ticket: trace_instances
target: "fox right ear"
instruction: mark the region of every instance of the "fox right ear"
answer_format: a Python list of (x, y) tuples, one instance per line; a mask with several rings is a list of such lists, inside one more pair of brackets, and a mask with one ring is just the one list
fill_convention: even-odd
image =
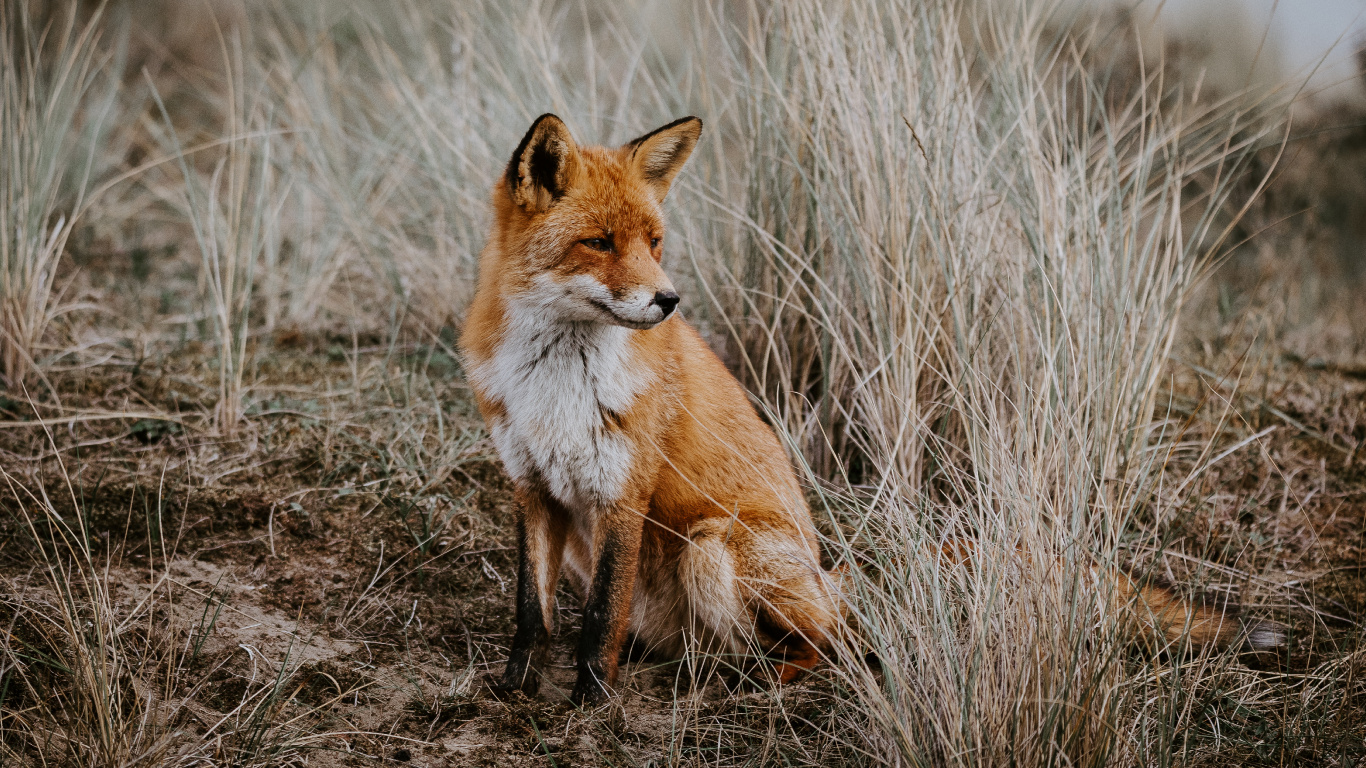
[(533, 212), (545, 211), (566, 192), (572, 182), (578, 166), (578, 153), (577, 146), (563, 121), (555, 115), (547, 113), (537, 118), (522, 140), (512, 157), (505, 174), (511, 197), (515, 203)]
[(674, 179), (687, 161), (699, 138), (702, 128), (702, 121), (696, 117), (684, 117), (630, 142), (625, 146), (630, 149), (630, 161), (640, 176), (653, 190), (658, 200), (663, 202)]

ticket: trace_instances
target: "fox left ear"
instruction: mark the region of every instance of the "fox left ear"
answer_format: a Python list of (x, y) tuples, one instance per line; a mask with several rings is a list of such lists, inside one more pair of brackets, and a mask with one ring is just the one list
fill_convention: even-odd
[(696, 117), (684, 117), (636, 139), (626, 145), (631, 151), (631, 165), (645, 182), (653, 189), (658, 200), (662, 202), (667, 194), (674, 179), (687, 161), (699, 138), (702, 128), (702, 121)]
[(533, 213), (545, 211), (564, 195), (573, 182), (578, 166), (578, 149), (566, 125), (555, 115), (547, 113), (539, 117), (530, 128), (515, 151), (504, 175), (513, 201)]

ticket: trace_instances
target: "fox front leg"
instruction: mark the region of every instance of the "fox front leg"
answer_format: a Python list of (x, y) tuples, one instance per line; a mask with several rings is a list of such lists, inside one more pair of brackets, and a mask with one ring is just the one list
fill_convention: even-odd
[(509, 659), (502, 678), (495, 686), (501, 692), (519, 691), (527, 695), (533, 695), (539, 690), (541, 669), (548, 659), (553, 615), (554, 595), (564, 554), (568, 521), (568, 515), (557, 502), (544, 493), (519, 491), (518, 545), (520, 557), (516, 603), (516, 627)]
[(572, 702), (588, 705), (598, 704), (610, 696), (617, 677), (619, 660), (629, 622), (634, 584), (638, 566), (644, 516), (633, 509), (617, 509), (599, 521), (597, 556), (593, 578), (583, 615), (583, 623), (578, 652), (578, 677), (571, 695)]

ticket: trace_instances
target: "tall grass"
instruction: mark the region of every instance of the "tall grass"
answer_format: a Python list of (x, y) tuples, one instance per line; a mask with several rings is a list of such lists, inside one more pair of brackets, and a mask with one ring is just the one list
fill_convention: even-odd
[(264, 84), (255, 71), (255, 62), (248, 60), (236, 35), (230, 42), (220, 34), (218, 39), (227, 77), (221, 142), (223, 149), (207, 176), (193, 167), (164, 102), (156, 97), (164, 122), (166, 147), (179, 164), (182, 184), (161, 190), (190, 225), (201, 259), (201, 282), (213, 338), (217, 347), (219, 393), (212, 420), (217, 432), (231, 436), (244, 416), (245, 379), (250, 363), (248, 351), (259, 269), (280, 263), (282, 210), (289, 202), (287, 178), (282, 178), (274, 154), (274, 104), (263, 98)]
[(0, 13), (0, 162), (4, 169), (0, 174), (0, 378), (17, 391), (37, 372), (36, 362), (50, 322), (60, 313), (57, 264), (85, 206), (92, 177), (108, 159), (102, 154), (103, 142), (112, 114), (119, 83), (101, 72), (117, 55), (119, 49), (99, 46), (99, 15), (79, 26), (75, 14), (55, 14), (41, 27), (30, 16), (28, 2), (6, 3)]

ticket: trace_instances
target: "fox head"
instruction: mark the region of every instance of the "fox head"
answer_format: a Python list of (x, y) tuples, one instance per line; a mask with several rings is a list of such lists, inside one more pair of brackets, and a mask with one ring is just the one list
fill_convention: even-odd
[(495, 224), (491, 245), (496, 264), (484, 263), (480, 272), (497, 271), (505, 293), (534, 303), (541, 320), (598, 322), (638, 329), (650, 328), (668, 318), (681, 299), (660, 266), (665, 236), (665, 220), (661, 206), (672, 183), (696, 145), (703, 124), (696, 116), (680, 119), (615, 149), (578, 145), (560, 118), (548, 113), (535, 121), (516, 149), (494, 194)]

